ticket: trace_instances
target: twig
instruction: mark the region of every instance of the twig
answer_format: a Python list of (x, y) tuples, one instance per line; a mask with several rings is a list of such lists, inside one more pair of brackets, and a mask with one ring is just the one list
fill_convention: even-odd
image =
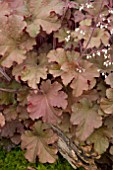
[(6, 73), (3, 69), (4, 68), (0, 67), (0, 72), (10, 83), (11, 79)]
[(57, 143), (58, 149), (62, 156), (71, 164), (74, 169), (76, 169), (76, 168), (81, 166), (81, 165), (87, 170), (97, 170), (97, 168), (94, 161), (95, 158), (93, 156), (86, 153), (79, 147), (70, 140), (63, 132), (63, 131), (56, 126), (51, 124), (49, 124), (52, 129), (58, 136), (59, 137)]
[(25, 91), (22, 89), (12, 89), (0, 88), (0, 91), (12, 93), (16, 93), (20, 91)]

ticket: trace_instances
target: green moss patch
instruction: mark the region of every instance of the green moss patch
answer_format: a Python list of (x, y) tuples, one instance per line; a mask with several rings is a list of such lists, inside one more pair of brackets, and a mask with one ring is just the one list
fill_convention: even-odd
[[(34, 163), (30, 163), (24, 158), (24, 154), (19, 147), (18, 147), (14, 149), (9, 152), (4, 151), (6, 150), (0, 149), (0, 170), (30, 170), (29, 166), (30, 167), (34, 168), (34, 170), (73, 170), (73, 169), (66, 160), (61, 157), (62, 158), (59, 158), (57, 162), (53, 164), (47, 164), (49, 163), (44, 164), (38, 163), (32, 164)], [(79, 170), (84, 170), (81, 168), (79, 168)]]

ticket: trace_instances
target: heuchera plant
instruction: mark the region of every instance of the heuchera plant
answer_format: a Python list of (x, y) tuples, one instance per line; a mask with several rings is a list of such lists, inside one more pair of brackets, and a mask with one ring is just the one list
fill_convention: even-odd
[(113, 68), (113, 2), (110, 0), (99, 0), (91, 1), (77, 0), (73, 1), (65, 0), (4, 0), (0, 2), (0, 78), (0, 128), (1, 138), (9, 138), (15, 144), (21, 143), (22, 149), (26, 149), (25, 157), (31, 162), (35, 162), (37, 157), (41, 163), (49, 162), (52, 163), (56, 161), (58, 151), (55, 143), (58, 139), (58, 137), (51, 128), (51, 124), (55, 125), (61, 129), (72, 141), (80, 145), (89, 146), (99, 155), (103, 154), (108, 149), (110, 154), (113, 155)]

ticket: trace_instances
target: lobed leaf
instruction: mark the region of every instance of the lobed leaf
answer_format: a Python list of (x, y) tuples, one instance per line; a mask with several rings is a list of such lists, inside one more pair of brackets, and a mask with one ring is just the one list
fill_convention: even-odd
[(105, 127), (102, 127), (98, 129), (88, 138), (88, 141), (94, 144), (94, 148), (97, 153), (101, 154), (105, 152), (109, 146), (109, 140), (112, 136), (113, 138), (113, 130), (111, 129), (109, 129)]
[(55, 31), (59, 29), (61, 25), (61, 23), (56, 14), (62, 15), (64, 10), (65, 5), (65, 1), (55, 0), (54, 1), (50, 0), (34, 0), (30, 1), (28, 0), (24, 0), (26, 4), (26, 8), (28, 9), (28, 13), (30, 17), (30, 21), (29, 19), (27, 23), (27, 31), (30, 35), (32, 37), (36, 37), (37, 34), (39, 34), (41, 26), (43, 30), (47, 32), (47, 34), (49, 34), (53, 31)]
[(35, 44), (35, 40), (32, 38), (31, 38), (26, 34), (23, 31), (25, 28), (27, 26), (25, 21), (22, 21), (25, 19), (21, 16), (17, 15), (13, 14), (14, 15), (4, 16), (0, 16), (0, 49), (0, 53), (2, 56), (1, 61), (0, 61), (3, 66), (8, 67), (8, 68), (12, 66), (13, 62), (17, 62), (19, 64), (23, 62), (23, 61), (26, 57), (26, 52), (32, 49), (34, 44)]
[[(54, 77), (61, 76), (63, 84), (66, 85), (68, 85), (72, 80), (72, 82), (70, 86), (73, 90), (73, 92), (74, 96), (78, 97), (79, 96), (83, 93), (84, 90), (88, 90), (94, 87), (96, 82), (94, 78), (99, 76), (98, 70), (97, 72), (97, 67), (96, 67), (91, 63), (87, 61), (83, 60), (79, 61), (77, 59), (79, 58), (79, 54), (76, 52), (68, 52), (70, 51), (65, 52), (64, 49), (59, 48), (56, 50), (51, 50), (48, 54), (47, 56), (49, 61), (51, 64), (49, 71)], [(84, 83), (84, 87), (83, 85)]]
[(47, 82), (42, 82), (39, 92), (36, 94), (32, 93), (32, 94), (28, 96), (28, 109), (29, 115), (33, 120), (38, 119), (39, 119), (41, 116), (44, 122), (52, 123), (56, 123), (58, 121), (58, 117), (62, 114), (62, 110), (60, 109), (55, 109), (55, 107), (65, 109), (67, 105), (67, 99), (66, 101), (67, 96), (63, 91), (59, 91), (62, 89), (62, 85), (57, 82), (54, 82), (52, 85), (50, 80), (45, 81)]
[(43, 122), (39, 121), (37, 123), (36, 121), (31, 130), (25, 131), (25, 133), (21, 136), (22, 142), (21, 146), (23, 150), (24, 149), (26, 148), (27, 150), (25, 154), (25, 157), (31, 162), (35, 162), (37, 155), (38, 157), (40, 162), (45, 163), (47, 162), (52, 163), (57, 159), (56, 152), (57, 154), (57, 149), (52, 146), (49, 146), (50, 143), (51, 145), (57, 140), (57, 136), (55, 135), (51, 129), (48, 129), (47, 125), (42, 123)]
[(113, 112), (113, 89), (111, 88), (110, 88), (106, 90), (106, 94), (107, 98), (102, 98), (100, 102), (100, 106), (105, 113), (108, 114), (112, 114)]
[(95, 128), (100, 128), (98, 127), (102, 126), (102, 118), (98, 113), (98, 108), (97, 106), (92, 104), (89, 100), (84, 98), (85, 99), (81, 99), (79, 103), (76, 103), (72, 105), (72, 113), (71, 118), (70, 120), (73, 125), (77, 125), (76, 133), (75, 131), (77, 137), (82, 141), (85, 141), (93, 132)]
[[(47, 77), (47, 69), (46, 54), (44, 53), (40, 54), (40, 56), (36, 56), (38, 55), (34, 52), (30, 52), (29, 54), (28, 52), (27, 58), (23, 63), (19, 65), (14, 68), (13, 67), (13, 72), (12, 72), (15, 77), (16, 80), (18, 81), (19, 78), (24, 81), (27, 81), (30, 88), (31, 86), (33, 89), (37, 89), (37, 84), (41, 83), (40, 82), (41, 77), (42, 79), (46, 79)], [(40, 64), (37, 64), (38, 63)]]

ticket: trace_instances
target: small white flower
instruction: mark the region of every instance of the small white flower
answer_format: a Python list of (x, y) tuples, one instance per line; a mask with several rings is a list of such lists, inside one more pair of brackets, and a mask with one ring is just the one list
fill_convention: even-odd
[(79, 7), (79, 11), (82, 11), (84, 8), (85, 7), (84, 4), (81, 4), (80, 9)]
[(105, 66), (108, 67), (108, 63), (107, 62)]
[(82, 35), (85, 35), (85, 32), (83, 32)]
[(77, 28), (76, 27), (75, 32), (77, 32), (81, 29), (79, 28)]
[(90, 3), (86, 3), (86, 7), (89, 8), (93, 8), (93, 5)]
[(104, 25), (101, 24), (100, 27), (102, 30), (104, 27)]
[(111, 34), (113, 34), (113, 27), (110, 31)]
[(108, 58), (110, 58), (111, 57), (109, 53)]
[(82, 70), (78, 70), (80, 74), (82, 71)]
[(87, 54), (86, 59), (89, 59), (91, 57), (88, 55)]
[(104, 59), (107, 59), (109, 57), (106, 55), (104, 55)]
[(111, 14), (113, 14), (113, 10), (109, 10), (107, 11)]
[(105, 21), (106, 20), (105, 16), (103, 19), (102, 17), (102, 21)]
[(95, 57), (95, 53), (93, 53), (92, 56)]
[(105, 75), (105, 78), (107, 78), (107, 75)]
[(85, 32), (82, 30), (80, 30), (80, 34), (85, 35)]
[(107, 19), (108, 23), (112, 22), (110, 20), (110, 19)]
[(107, 63), (110, 65), (108, 66), (112, 65), (112, 62)]
[(104, 62), (103, 65), (106, 65), (106, 62)]
[(97, 72), (100, 72), (102, 70), (98, 69), (97, 68)]
[(107, 49), (106, 49), (102, 49), (102, 53), (103, 51), (106, 55), (108, 51)]
[(103, 26), (106, 28), (108, 28), (108, 25), (106, 24)]
[(70, 30), (67, 30), (66, 33), (69, 34), (70, 34)]
[(100, 51), (97, 51), (97, 55), (100, 56)]
[(69, 42), (70, 38), (66, 37), (65, 36), (65, 41), (68, 42)]
[(103, 77), (105, 74), (103, 71), (102, 73)]
[[(110, 47), (110, 44), (107, 44), (107, 47)], [(109, 49), (108, 48), (108, 50), (109, 50)]]
[(97, 27), (100, 26), (100, 22), (99, 21), (96, 25)]

